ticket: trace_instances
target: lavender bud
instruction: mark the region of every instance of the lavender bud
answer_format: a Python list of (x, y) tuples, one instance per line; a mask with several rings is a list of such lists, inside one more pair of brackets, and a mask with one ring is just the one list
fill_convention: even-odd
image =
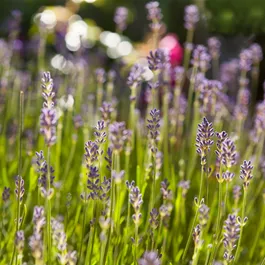
[(82, 116), (80, 115), (76, 115), (73, 117), (73, 121), (75, 129), (77, 130), (82, 127), (84, 123), (83, 122)]
[(42, 206), (35, 206), (34, 209), (33, 214), (33, 218), (34, 228), (35, 232), (40, 233), (41, 230), (45, 224), (46, 223), (44, 209)]
[(236, 162), (236, 159), (237, 155), (236, 148), (233, 141), (229, 138), (227, 138), (223, 141), (221, 149), (221, 155), (222, 159), (221, 160), (222, 164), (226, 166), (229, 170)]
[(237, 216), (229, 214), (228, 217), (225, 222), (224, 229), (224, 238), (223, 242), (225, 250), (224, 258), (229, 261), (231, 261), (233, 258), (232, 252), (235, 247), (236, 247), (236, 243), (239, 237), (240, 230), (240, 226), (237, 222), (236, 217)]
[(194, 244), (197, 245), (200, 243), (201, 226), (198, 224), (194, 229), (192, 236), (193, 236)]
[(112, 178), (113, 178), (115, 183), (118, 184), (120, 184), (122, 181), (124, 177), (125, 173), (125, 171), (123, 170), (119, 172), (116, 172), (114, 169), (112, 172)]
[(142, 198), (142, 194), (140, 193), (140, 189), (137, 187), (132, 187), (130, 191), (129, 198), (130, 202), (137, 213), (138, 210), (139, 212), (140, 206), (141, 206), (143, 202)]
[(23, 251), (24, 247), (25, 239), (24, 232), (25, 231), (21, 230), (16, 232), (15, 241), (15, 245), (18, 253), (21, 255)]
[(155, 230), (155, 228), (156, 230), (159, 224), (159, 219), (158, 221), (159, 214), (156, 208), (153, 208), (150, 213), (150, 217), (149, 221), (151, 228)]
[(185, 13), (184, 20), (185, 22), (184, 27), (188, 30), (194, 30), (197, 23), (198, 23), (199, 19), (199, 11), (196, 5), (189, 5), (185, 7)]
[(2, 199), (4, 203), (7, 203), (8, 199), (9, 201), (10, 195), (10, 188), (6, 187), (4, 187), (4, 189), (2, 193)]
[(158, 69), (166, 69), (169, 67), (170, 63), (169, 54), (167, 50), (163, 49), (160, 48), (160, 49), (155, 50), (155, 52), (151, 51), (150, 52), (148, 57), (147, 57), (149, 69), (154, 71)]
[(16, 188), (15, 190), (15, 194), (17, 198), (20, 202), (20, 203), (22, 202), (25, 191), (24, 186), (24, 181), (22, 177), (18, 175), (16, 178), (15, 184)]
[(107, 161), (107, 166), (106, 166), (109, 171), (111, 171), (112, 165), (112, 150), (113, 149), (109, 148), (107, 150), (107, 156), (105, 156), (105, 160)]
[(96, 141), (95, 142), (99, 145), (103, 144), (106, 140), (106, 137), (107, 135), (105, 131), (106, 125), (104, 121), (105, 120), (102, 120), (98, 121), (96, 128), (95, 126), (95, 130), (94, 134), (96, 138)]
[(223, 172), (222, 175), (223, 180), (227, 182), (231, 182), (235, 175), (236, 174), (226, 171), (228, 172)]
[(102, 117), (102, 118), (105, 122), (108, 125), (111, 119), (111, 114), (114, 110), (112, 106), (112, 103), (105, 102), (104, 101), (102, 105), (99, 109), (101, 113)]
[(44, 247), (43, 246), (42, 238), (41, 234), (37, 233), (34, 233), (29, 239), (29, 246), (31, 250), (32, 254), (32, 255), (36, 260), (40, 260), (42, 259), (43, 251)]
[(128, 130), (126, 130), (124, 122), (115, 122), (109, 126), (110, 138), (111, 145), (114, 152), (118, 152), (118, 153), (122, 151), (128, 138)]
[(252, 53), (252, 60), (254, 64), (259, 64), (263, 59), (263, 54), (262, 49), (260, 45), (256, 43), (254, 43), (250, 46), (249, 50), (250, 49)]
[(40, 120), (40, 124), (41, 128), (40, 129), (40, 133), (44, 135), (45, 141), (48, 146), (52, 146), (56, 141), (56, 129), (57, 119), (56, 110), (54, 109), (43, 108), (41, 111)]
[(142, 76), (145, 70), (144, 69), (140, 64), (137, 63), (133, 65), (130, 71), (129, 75), (127, 79), (127, 82), (128, 86), (133, 87), (138, 87), (140, 84), (143, 78)]
[(165, 180), (161, 182), (161, 186), (160, 190), (163, 197), (163, 200), (171, 200), (173, 195), (172, 196), (172, 191), (167, 187), (169, 187), (169, 183), (167, 179), (165, 179)]
[(51, 146), (55, 143), (56, 139), (56, 132), (57, 116), (55, 108), (54, 110), (54, 106), (53, 97), (56, 95), (53, 91), (53, 80), (49, 72), (45, 72), (43, 73), (42, 82), (42, 88), (43, 90), (42, 95), (45, 101), (44, 102), (40, 117), (40, 133), (44, 135), (45, 140), (46, 144), (50, 147)]
[(97, 143), (92, 141), (88, 141), (85, 145), (85, 155), (86, 165), (88, 169), (91, 165), (93, 165), (97, 160), (98, 162), (99, 151), (99, 147)]
[(240, 177), (243, 181), (243, 185), (244, 189), (247, 189), (249, 185), (250, 181), (253, 177), (252, 172), (253, 166), (251, 162), (252, 161), (247, 161), (245, 160), (241, 166), (240, 175), (241, 173)]
[(199, 218), (200, 224), (202, 227), (206, 226), (207, 223), (209, 218), (209, 213), (210, 209), (207, 205), (203, 204), (202, 204), (199, 209)]
[(213, 126), (212, 128), (212, 123), (209, 123), (207, 119), (204, 116), (202, 123), (198, 125), (196, 140), (196, 144), (197, 150), (196, 148), (197, 153), (201, 156), (202, 163), (205, 164), (206, 162), (204, 160), (207, 154), (210, 150), (211, 145), (213, 145), (213, 141), (212, 138), (214, 135)]
[(104, 69), (102, 68), (97, 68), (95, 71), (96, 82), (101, 85), (106, 81), (106, 73)]
[(184, 181), (186, 180), (183, 180), (179, 182), (178, 187), (180, 187), (182, 190), (182, 197), (185, 198), (186, 198), (187, 193), (190, 187), (190, 181), (188, 180)]
[(114, 20), (115, 23), (117, 28), (117, 31), (122, 32), (126, 29), (127, 25), (128, 11), (128, 9), (124, 7), (117, 7), (115, 11)]
[(158, 140), (160, 124), (160, 111), (156, 109), (152, 109), (150, 112), (151, 119), (147, 119), (148, 123), (147, 127), (149, 130), (150, 136), (152, 141), (152, 145), (151, 149), (154, 154), (157, 152), (157, 148), (156, 145)]
[(176, 87), (180, 87), (184, 80), (185, 76), (185, 71), (184, 67), (178, 66), (174, 68), (174, 78), (176, 83)]
[(193, 57), (191, 62), (194, 67), (199, 68), (202, 72), (206, 72), (210, 66), (210, 62), (211, 58), (209, 54), (207, 53), (207, 49), (205, 46), (201, 45), (197, 45), (193, 52)]
[(139, 265), (160, 265), (162, 264), (160, 259), (157, 253), (158, 252), (153, 251), (147, 252), (149, 251), (146, 251), (141, 259), (139, 259), (138, 264)]
[(239, 66), (241, 71), (245, 71), (247, 72), (251, 70), (252, 58), (252, 51), (249, 49), (246, 49), (242, 50), (239, 56), (240, 57)]
[(159, 6), (159, 2), (155, 1), (153, 1), (148, 3), (147, 3), (145, 7), (146, 7), (148, 13), (147, 18), (151, 22), (150, 26), (151, 30), (155, 31), (159, 31), (162, 25), (161, 21), (163, 17), (161, 10), (161, 9)]
[(209, 51), (212, 58), (217, 58), (215, 59), (219, 58), (220, 54), (220, 51), (221, 43), (216, 37), (212, 37), (208, 39), (208, 43), (207, 41)]

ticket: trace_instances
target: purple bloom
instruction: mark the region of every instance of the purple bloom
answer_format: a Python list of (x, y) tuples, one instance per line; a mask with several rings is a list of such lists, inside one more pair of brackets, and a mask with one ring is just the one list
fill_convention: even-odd
[(263, 54), (261, 46), (257, 43), (253, 43), (250, 47), (249, 49), (251, 50), (252, 54), (252, 60), (254, 64), (259, 64), (263, 59)]
[(174, 78), (176, 83), (176, 87), (180, 87), (182, 84), (184, 80), (185, 76), (185, 71), (184, 67), (178, 66), (174, 68)]
[(45, 141), (48, 146), (52, 146), (56, 141), (56, 130), (57, 118), (56, 111), (53, 107), (52, 109), (46, 108), (42, 108), (40, 118), (40, 124), (41, 128), (40, 129), (40, 133), (44, 135)]
[(185, 7), (185, 13), (184, 20), (185, 22), (184, 27), (188, 30), (194, 30), (197, 23), (198, 23), (199, 19), (199, 11), (197, 6), (195, 5), (189, 5)]
[(142, 65), (136, 63), (136, 64), (133, 65), (130, 71), (129, 75), (127, 79), (127, 84), (131, 87), (138, 87), (142, 80), (142, 76), (144, 72), (144, 67), (143, 69)]
[(232, 254), (233, 249), (236, 247), (236, 243), (239, 237), (240, 230), (240, 226), (237, 222), (236, 217), (237, 216), (229, 214), (224, 226), (224, 239), (223, 241), (225, 250), (224, 257), (229, 262), (234, 259), (234, 256)]
[(23, 197), (25, 192), (24, 185), (24, 181), (22, 177), (18, 175), (16, 178), (15, 183), (15, 187), (16, 185), (15, 193), (18, 200), (19, 198), (20, 203), (23, 199)]
[(192, 236), (193, 236), (194, 244), (197, 245), (200, 243), (201, 228), (202, 227), (198, 224), (194, 229)]
[(102, 68), (97, 68), (95, 71), (96, 82), (99, 84), (103, 84), (106, 80), (106, 73), (104, 69)]
[(222, 143), (221, 150), (221, 160), (222, 164), (226, 166), (229, 170), (236, 162), (236, 159), (237, 155), (236, 148), (234, 143), (230, 138), (226, 138)]
[(250, 181), (253, 177), (252, 173), (253, 167), (252, 163), (250, 162), (252, 161), (247, 161), (245, 160), (241, 166), (240, 175), (241, 173), (240, 177), (243, 181), (243, 185), (244, 189), (247, 189), (249, 185)]
[(220, 54), (220, 52), (221, 42), (216, 37), (213, 37), (209, 38), (207, 42), (209, 51), (211, 56), (213, 57), (211, 58), (219, 58)]
[(185, 198), (189, 189), (190, 189), (190, 181), (188, 180), (184, 181), (186, 180), (183, 180), (179, 182), (178, 187), (180, 187), (182, 190), (182, 197)]
[(125, 146), (126, 141), (127, 143), (129, 131), (127, 129), (126, 131), (125, 123), (123, 122), (115, 122), (109, 126), (110, 138), (111, 146), (114, 152), (121, 152)]
[(85, 154), (86, 166), (88, 170), (96, 161), (98, 161), (99, 151), (99, 147), (97, 143), (92, 141), (88, 141), (85, 145)]
[(129, 10), (125, 7), (117, 7), (115, 11), (114, 20), (115, 23), (118, 31), (121, 32), (122, 32), (126, 29), (127, 25), (128, 11)]
[(247, 117), (248, 113), (248, 106), (250, 97), (250, 93), (248, 89), (244, 88), (240, 90), (238, 96), (238, 102), (236, 106), (235, 107), (233, 115), (234, 115), (235, 119), (239, 120), (243, 120)]
[(155, 154), (157, 151), (157, 147), (156, 147), (158, 139), (159, 134), (160, 122), (160, 111), (156, 109), (152, 109), (150, 112), (151, 119), (147, 119), (148, 123), (147, 127), (149, 131), (151, 140), (152, 141), (151, 145), (151, 151)]
[(4, 189), (2, 193), (2, 199), (5, 204), (9, 199), (10, 197), (10, 188), (6, 187), (4, 187)]
[(15, 244), (17, 251), (21, 256), (22, 253), (24, 248), (25, 240), (24, 231), (22, 230), (16, 232), (15, 240)]
[(202, 203), (199, 209), (199, 220), (200, 224), (202, 227), (206, 226), (207, 222), (208, 222), (210, 209), (207, 205), (203, 204)]
[(210, 66), (210, 62), (211, 58), (207, 51), (207, 49), (205, 46), (201, 45), (197, 45), (193, 52), (193, 58), (191, 62), (192, 62), (193, 66), (199, 68), (204, 72), (206, 72)]
[(102, 105), (99, 109), (102, 116), (102, 119), (107, 123), (105, 124), (109, 124), (111, 118), (111, 114), (114, 110), (113, 105), (112, 107), (112, 103), (105, 102), (104, 101)]
[(146, 7), (148, 13), (147, 18), (150, 22), (151, 20), (150, 28), (154, 31), (159, 31), (159, 30), (161, 27), (162, 23), (161, 21), (163, 17), (161, 10), (161, 9), (159, 6), (159, 2), (155, 1), (153, 1), (148, 3), (147, 3), (145, 7)]
[(246, 71), (246, 72), (251, 70), (252, 60), (252, 51), (249, 49), (245, 49), (243, 50), (242, 50), (239, 56), (240, 59), (239, 64), (240, 70), (245, 71)]
[(164, 49), (158, 49), (154, 51), (156, 52), (150, 51), (150, 53), (148, 57), (147, 57), (149, 69), (154, 71), (158, 69), (163, 70), (161, 69), (166, 69), (169, 67), (170, 63), (169, 56), (168, 52)]
[(206, 161), (204, 161), (206, 158), (207, 153), (210, 151), (210, 147), (213, 145), (213, 141), (212, 138), (214, 135), (214, 131), (212, 125), (212, 123), (208, 122), (208, 121), (204, 116), (202, 123), (198, 125), (196, 140), (196, 144), (197, 150), (196, 148), (197, 153), (201, 156), (203, 162), (206, 163)]
[(139, 259), (138, 264), (139, 265), (161, 265), (161, 261), (157, 253), (158, 252), (153, 251), (147, 252), (149, 251), (146, 251), (141, 259)]
[(159, 224), (159, 219), (158, 221), (159, 214), (156, 208), (153, 208), (150, 213), (150, 217), (149, 221), (151, 228), (155, 230), (155, 228), (156, 230)]
[(56, 111), (54, 108), (54, 104), (53, 99), (55, 95), (53, 91), (53, 80), (49, 72), (45, 72), (43, 73), (42, 82), (42, 88), (43, 90), (42, 95), (45, 101), (42, 108), (40, 118), (40, 133), (44, 135), (45, 141), (46, 143), (49, 147), (53, 145), (56, 141), (56, 132), (57, 116)]

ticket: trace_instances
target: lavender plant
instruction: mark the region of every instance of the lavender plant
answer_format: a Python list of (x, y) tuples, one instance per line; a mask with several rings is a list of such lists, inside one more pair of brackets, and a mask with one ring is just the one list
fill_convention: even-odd
[[(172, 51), (162, 48), (161, 40), (166, 31), (161, 6), (154, 0), (145, 6), (149, 23), (151, 50), (142, 55), (140, 60), (117, 53), (117, 58), (106, 63), (105, 56), (110, 56), (115, 47), (97, 47), (97, 39), (93, 43), (71, 23), (85, 26), (81, 17), (70, 19), (63, 32), (57, 32), (65, 26), (48, 23), (46, 15), (57, 16), (44, 9), (34, 20), (39, 31), (36, 53), (31, 49), (25, 58), (11, 44), (18, 40), (22, 13), (12, 12), (8, 40), (0, 39), (0, 162), (1, 166), (0, 189), (0, 265), (89, 264), (111, 265), (122, 264), (146, 265), (183, 264), (234, 264), (264, 264), (265, 201), (264, 184), (265, 101), (257, 102), (258, 81), (260, 77), (260, 64), (263, 59), (262, 48), (254, 42), (240, 52), (238, 56), (220, 64), (222, 56), (222, 38), (210, 37), (207, 42), (209, 49), (193, 40), (200, 17), (207, 19), (202, 9), (194, 5), (185, 7), (184, 27), (187, 31), (183, 64), (172, 64)], [(110, 34), (119, 41), (117, 47), (127, 48), (129, 40), (124, 34), (134, 11), (118, 6), (113, 17), (117, 31), (100, 34), (99, 42), (104, 42), (104, 34)], [(78, 47), (69, 46), (69, 38), (75, 41)], [(136, 44), (131, 55), (139, 54)], [(37, 68), (31, 68), (37, 61)], [(43, 72), (44, 68), (52, 72)]]

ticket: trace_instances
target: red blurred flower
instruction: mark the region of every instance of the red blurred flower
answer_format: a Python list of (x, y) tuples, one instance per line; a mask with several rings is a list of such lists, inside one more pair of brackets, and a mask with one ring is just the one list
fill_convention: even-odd
[(178, 40), (177, 36), (174, 34), (168, 34), (160, 41), (159, 46), (160, 48), (164, 48), (169, 50), (169, 54), (170, 58), (171, 66), (174, 67), (181, 64), (183, 57), (183, 49)]

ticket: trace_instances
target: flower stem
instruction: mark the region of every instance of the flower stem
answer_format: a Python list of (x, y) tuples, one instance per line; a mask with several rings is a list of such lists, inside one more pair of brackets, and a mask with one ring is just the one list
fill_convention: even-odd
[[(236, 263), (239, 257), (240, 252), (240, 248), (242, 240), (243, 230), (244, 224), (245, 223), (241, 224), (240, 234), (238, 244), (236, 251), (235, 257), (235, 261)], [(245, 214), (246, 199), (247, 193), (247, 188), (244, 188), (243, 200), (242, 213), (242, 217), (241, 222), (244, 222)]]

